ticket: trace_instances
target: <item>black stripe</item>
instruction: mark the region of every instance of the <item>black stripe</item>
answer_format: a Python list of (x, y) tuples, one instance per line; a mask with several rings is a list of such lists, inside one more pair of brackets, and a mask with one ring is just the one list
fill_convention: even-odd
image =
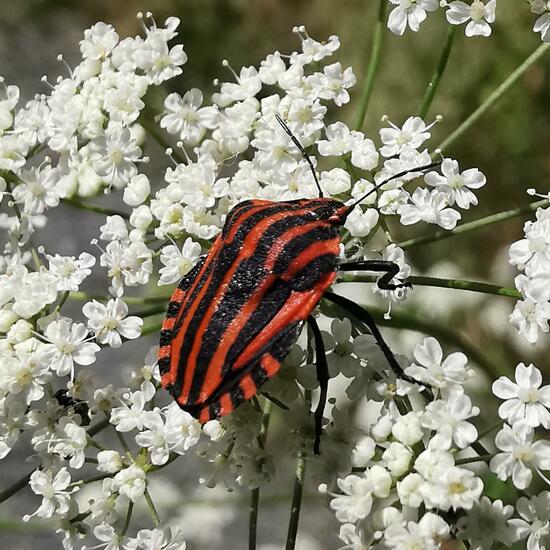
[(220, 404), (218, 400), (214, 401), (216, 402), (211, 403), (209, 409), (210, 413), (210, 417), (211, 419), (215, 419), (220, 418)]
[(166, 318), (171, 318), (176, 316), (179, 310), (181, 303), (182, 302), (172, 301), (168, 303), (167, 311), (165, 317)]
[(230, 394), (233, 407), (236, 408), (242, 403), (244, 402), (244, 394), (241, 388), (237, 385), (236, 387), (231, 390)]
[(198, 275), (206, 260), (208, 254), (204, 254), (199, 257), (197, 261), (190, 271), (182, 278), (178, 284), (178, 288), (184, 291), (188, 290)]
[(256, 385), (258, 389), (266, 382), (270, 379), (268, 378), (266, 373), (262, 366), (259, 363), (250, 370), (250, 374)]
[(312, 288), (325, 276), (329, 273), (333, 272), (337, 269), (338, 261), (337, 256), (331, 253), (327, 253), (316, 257), (316, 258), (304, 266), (301, 270), (296, 273), (288, 283), (289, 287), (293, 290), (298, 291), (305, 291)]
[(238, 223), (242, 215), (254, 208), (258, 206), (253, 200), (248, 200), (242, 202), (238, 204), (229, 211), (226, 218), (222, 232), (222, 238), (225, 239), (229, 233), (236, 223)]
[(168, 356), (158, 359), (157, 364), (158, 362), (159, 370), (161, 375), (164, 374), (169, 371), (170, 361), (170, 356)]
[(159, 346), (162, 347), (167, 345), (171, 343), (172, 337), (172, 332), (171, 330), (163, 329), (160, 333), (160, 337)]
[(339, 236), (338, 228), (330, 225), (320, 225), (305, 233), (297, 236), (290, 241), (279, 255), (274, 265), (273, 273), (278, 274), (282, 274), (286, 272), (289, 266), (301, 252), (305, 251), (309, 246), (317, 242), (331, 240)]

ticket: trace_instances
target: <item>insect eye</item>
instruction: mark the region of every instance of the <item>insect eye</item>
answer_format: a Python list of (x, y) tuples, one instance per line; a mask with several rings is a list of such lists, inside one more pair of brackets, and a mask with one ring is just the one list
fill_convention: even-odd
[(338, 215), (334, 214), (328, 218), (328, 222), (332, 224), (338, 225), (342, 223), (342, 220)]

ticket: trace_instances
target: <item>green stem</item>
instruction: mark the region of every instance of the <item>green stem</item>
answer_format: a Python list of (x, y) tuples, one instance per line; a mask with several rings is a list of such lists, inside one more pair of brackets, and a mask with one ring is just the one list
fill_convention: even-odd
[(164, 314), (166, 313), (166, 307), (164, 304), (161, 306), (156, 306), (136, 312), (132, 312), (131, 315), (141, 317), (141, 318), (150, 317), (157, 315)]
[(128, 505), (127, 513), (123, 527), (120, 533), (120, 538), (122, 539), (125, 535), (128, 529), (130, 522), (133, 510), (134, 505), (132, 501), (130, 501)]
[(480, 441), (486, 436), (490, 433), (499, 428), (503, 425), (504, 422), (505, 421), (501, 419), (493, 425), (487, 428), (482, 432), (479, 434), (477, 439)]
[(134, 457), (132, 453), (121, 432), (120, 432), (113, 426), (114, 430), (119, 441), (124, 450), (127, 457), (130, 461), (132, 464), (135, 460)]
[(152, 333), (160, 332), (162, 324), (161, 322), (157, 322), (155, 323), (151, 323), (143, 326), (141, 333), (141, 337)]
[(526, 205), (521, 207), (501, 212), (484, 217), (477, 220), (459, 225), (451, 230), (439, 230), (431, 235), (420, 237), (397, 243), (398, 246), (404, 249), (441, 240), (484, 227), (492, 224), (511, 219), (527, 214), (549, 205), (549, 202), (546, 198)]
[(480, 461), (487, 462), (495, 455), (488, 453), (490, 454), (485, 454), (477, 456), (458, 459), (455, 461), (455, 465), (457, 466), (478, 462)]
[(438, 146), (438, 149), (445, 150), (460, 137), (490, 108), (513, 86), (525, 72), (543, 56), (550, 47), (550, 44), (542, 44), (514, 71), (508, 77), (498, 88), (491, 93), (475, 111)]
[(129, 214), (125, 212), (113, 209), (101, 207), (99, 206), (88, 204), (78, 199), (74, 198), (65, 198), (61, 200), (61, 202), (68, 205), (79, 209), (101, 214), (109, 216), (117, 215), (127, 220), (131, 217)]
[(26, 487), (30, 480), (31, 476), (33, 472), (30, 472), (18, 480), (12, 485), (5, 490), (0, 493), (0, 503), (6, 500), (18, 492), (25, 487)]
[(93, 476), (89, 478), (76, 481), (70, 484), (69, 485), (70, 488), (84, 485), (112, 477), (116, 474), (112, 473), (105, 473), (103, 474), (99, 474), (95, 476)]
[[(494, 364), (473, 346), (471, 342), (462, 335), (448, 328), (440, 322), (433, 322), (409, 313), (393, 311), (390, 319), (385, 318), (386, 310), (368, 305), (366, 308), (378, 325), (391, 328), (411, 330), (435, 337), (445, 344), (459, 349), (471, 360), (478, 365), (494, 379), (502, 375), (510, 374), (509, 370)], [(331, 317), (336, 317), (350, 316), (347, 311), (324, 300), (321, 305), (321, 310)]]
[(155, 527), (159, 527), (161, 522), (160, 521), (158, 514), (151, 497), (149, 492), (147, 488), (146, 490), (145, 488), (144, 495), (147, 505), (148, 510), (153, 520)]
[[(505, 296), (517, 299), (522, 299), (521, 293), (514, 289), (486, 283), (454, 279), (450, 279), (422, 276), (410, 276), (406, 280), (414, 285), (463, 290), (493, 295)], [(345, 274), (338, 277), (338, 282), (364, 282), (368, 283), (377, 281), (377, 276), (367, 275), (353, 275)]]
[(257, 534), (257, 526), (259, 503), (260, 488), (259, 487), (252, 489), (251, 494), (249, 516), (249, 533), (248, 544), (249, 550), (256, 550)]
[(449, 25), (446, 35), (444, 44), (434, 73), (430, 82), (427, 87), (419, 113), (419, 116), (423, 119), (425, 118), (430, 108), (441, 79), (447, 65), (452, 47), (456, 29), (456, 25)]
[(379, 67), (383, 41), (383, 36), (385, 28), (385, 20), (388, 3), (386, 0), (380, 0), (379, 4), (377, 20), (374, 27), (371, 42), (371, 51), (366, 74), (363, 90), (363, 94), (355, 127), (356, 130), (360, 130), (363, 127), (378, 68)]
[(293, 493), (290, 514), (289, 524), (285, 550), (294, 550), (297, 536), (298, 526), (301, 508), (303, 489), (306, 467), (306, 463), (307, 453), (304, 451), (300, 451), (297, 461)]

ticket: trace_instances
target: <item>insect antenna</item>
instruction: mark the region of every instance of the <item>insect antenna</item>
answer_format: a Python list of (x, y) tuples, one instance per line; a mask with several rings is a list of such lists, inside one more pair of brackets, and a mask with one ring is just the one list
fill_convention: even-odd
[(341, 219), (345, 219), (355, 207), (373, 193), (377, 191), (384, 185), (395, 179), (402, 177), (408, 174), (417, 172), (419, 173), (441, 165), (442, 161), (438, 160), (426, 165), (401, 171), (389, 177), (377, 184), (373, 184), (374, 188), (369, 191), (350, 205), (346, 205), (338, 215)]
[(305, 159), (309, 166), (313, 175), (316, 185), (318, 189), (320, 198), (324, 196), (319, 182), (312, 162), (310, 156), (306, 152), (304, 148), (299, 141), (292, 132), (288, 126), (278, 114), (275, 114), (275, 117), (279, 123), (300, 151), (304, 159)]

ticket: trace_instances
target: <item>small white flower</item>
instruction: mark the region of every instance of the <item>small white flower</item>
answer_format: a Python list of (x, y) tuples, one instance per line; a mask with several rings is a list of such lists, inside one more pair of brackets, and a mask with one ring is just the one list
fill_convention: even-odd
[(67, 417), (63, 417), (59, 422), (54, 436), (48, 447), (48, 451), (64, 458), (70, 457), (69, 465), (73, 468), (77, 469), (83, 466), (85, 458), (85, 451), (87, 444), (87, 437), (86, 430), (72, 421)]
[(424, 383), (433, 388), (441, 391), (444, 396), (449, 394), (449, 390), (462, 386), (467, 379), (468, 375), (467, 358), (463, 353), (455, 352), (451, 354), (443, 360), (443, 351), (438, 341), (434, 337), (427, 337), (414, 348), (414, 357), (419, 364), (415, 363), (405, 369), (406, 374)]
[(116, 426), (117, 431), (123, 432), (127, 432), (136, 428), (140, 430), (143, 429), (144, 423), (144, 418), (145, 406), (147, 402), (147, 396), (141, 391), (137, 391), (129, 395), (124, 396), (127, 401), (131, 402), (131, 406), (129, 406), (123, 401), (123, 406), (114, 408), (111, 410), (110, 422)]
[(454, 228), (461, 217), (460, 213), (453, 209), (448, 207), (447, 194), (434, 190), (430, 193), (429, 189), (421, 188), (416, 188), (411, 198), (413, 204), (407, 204), (402, 206), (398, 209), (398, 213), (401, 217), (400, 221), (404, 225), (409, 225), (424, 221), (424, 222), (438, 225), (447, 230)]
[(348, 216), (344, 225), (345, 229), (347, 229), (353, 237), (366, 237), (374, 228), (378, 222), (379, 218), (379, 215), (377, 210), (373, 208), (368, 208), (364, 211), (357, 205)]
[(372, 438), (367, 436), (363, 436), (356, 444), (352, 452), (352, 462), (353, 466), (358, 467), (366, 467), (374, 456), (376, 447), (376, 443)]
[(513, 425), (516, 421), (525, 420), (530, 427), (536, 427), (542, 424), (544, 428), (550, 429), (550, 385), (542, 386), (542, 376), (540, 370), (531, 364), (526, 367), (522, 362), (515, 368), (515, 384), (505, 377), (501, 377), (492, 384), (493, 393), (498, 397), (506, 400), (499, 408), (499, 416)]
[(111, 52), (117, 44), (119, 40), (118, 35), (113, 27), (102, 22), (98, 22), (90, 28), (84, 31), (84, 38), (80, 43), (80, 48), (84, 58), (97, 59), (105, 59)]
[(83, 310), (84, 315), (88, 318), (88, 327), (94, 331), (99, 342), (114, 347), (120, 347), (122, 343), (121, 336), (128, 339), (134, 339), (139, 337), (143, 320), (136, 316), (127, 317), (128, 309), (126, 304), (122, 299), (112, 299), (105, 305), (100, 303), (95, 300), (84, 305)]
[(46, 519), (51, 517), (55, 514), (62, 516), (68, 512), (71, 502), (71, 491), (66, 491), (71, 481), (71, 477), (67, 469), (63, 467), (58, 471), (54, 478), (52, 470), (35, 470), (31, 475), (29, 484), (33, 492), (38, 495), (42, 495), (43, 499), (40, 507), (30, 516), (26, 515), (23, 519), (27, 521), (34, 516)]
[(144, 411), (141, 416), (143, 426), (148, 429), (142, 431), (136, 435), (136, 443), (141, 447), (148, 449), (151, 455), (151, 464), (158, 465), (166, 463), (168, 459), (170, 450), (166, 438), (165, 428), (163, 419), (158, 409), (151, 411)]
[(150, 185), (147, 176), (143, 174), (138, 174), (133, 176), (124, 190), (123, 201), (130, 206), (139, 206), (146, 200), (150, 192)]
[(150, 530), (146, 529), (139, 530), (135, 539), (135, 544), (127, 544), (127, 550), (186, 550), (186, 544), (184, 540), (184, 532), (177, 528), (173, 534), (169, 527)]
[(173, 284), (178, 281), (189, 272), (200, 256), (201, 250), (201, 244), (194, 242), (189, 236), (185, 241), (181, 249), (174, 245), (169, 245), (161, 249), (160, 262), (165, 266), (160, 269), (160, 278), (158, 282), (159, 285)]
[(495, 444), (502, 452), (495, 455), (490, 462), (490, 468), (503, 481), (511, 477), (514, 485), (519, 489), (525, 489), (530, 485), (532, 478), (531, 468), (546, 470), (550, 470), (550, 441), (540, 440), (533, 442), (534, 429), (523, 421), (517, 421), (513, 428), (505, 424), (495, 437)]
[(428, 485), (425, 479), (419, 474), (414, 472), (409, 474), (400, 481), (397, 482), (397, 492), (400, 501), (403, 505), (418, 508), (423, 501), (423, 494), (427, 489), (424, 488), (425, 485)]
[(439, 399), (429, 403), (422, 418), (422, 426), (431, 430), (435, 430), (440, 434), (448, 441), (454, 440), (459, 449), (465, 448), (476, 440), (478, 435), (477, 430), (474, 425), (465, 421), (468, 419), (479, 414), (479, 407), (473, 407), (470, 398), (465, 394), (458, 392), (452, 392), (445, 400)]
[(121, 494), (127, 496), (131, 501), (135, 503), (142, 497), (147, 485), (145, 472), (139, 467), (133, 464), (130, 466), (120, 471), (114, 476), (112, 488)]
[(478, 501), (483, 489), (483, 482), (472, 471), (457, 467), (452, 467), (448, 469), (440, 471), (440, 478), (436, 482), (434, 500), (439, 508), (446, 510), (449, 508), (456, 510), (461, 508), (467, 510), (472, 508), (474, 504)]
[(44, 271), (35, 271), (37, 272), (24, 273), (21, 277), (19, 283), (15, 286), (14, 297), (13, 311), (21, 317), (27, 319), (33, 316), (43, 309), (47, 305), (53, 303), (57, 297), (57, 277), (51, 273)]
[(484, 186), (486, 182), (485, 176), (476, 168), (465, 170), (461, 174), (457, 160), (444, 159), (441, 165), (441, 169), (442, 175), (434, 171), (428, 172), (424, 177), (427, 184), (446, 194), (448, 203), (451, 207), (456, 203), (459, 208), (467, 209), (472, 205), (478, 205), (477, 197), (470, 189), (478, 189)]
[(380, 131), (381, 142), (385, 145), (380, 149), (380, 153), (385, 157), (393, 157), (401, 152), (405, 149), (418, 149), (425, 141), (431, 137), (431, 133), (429, 131), (433, 124), (427, 126), (423, 120), (419, 117), (411, 116), (405, 122), (401, 128), (400, 128), (385, 118), (385, 120), (390, 124), (390, 128), (382, 128)]
[(490, 24), (494, 23), (495, 19), (496, 0), (490, 0), (486, 3), (480, 0), (475, 0), (469, 5), (462, 1), (458, 0), (454, 0), (448, 6), (446, 16), (449, 23), (456, 25), (462, 24), (469, 20), (465, 30), (466, 36), (490, 36), (492, 30)]
[(342, 522), (355, 522), (366, 517), (370, 512), (372, 505), (372, 485), (366, 478), (355, 475), (350, 475), (345, 478), (337, 478), (337, 485), (343, 494), (332, 499), (329, 506), (335, 511), (336, 518)]
[(177, 134), (184, 143), (193, 146), (199, 143), (203, 137), (206, 131), (206, 126), (213, 116), (217, 116), (217, 109), (214, 107), (208, 107), (200, 108), (203, 101), (203, 94), (199, 89), (193, 88), (185, 93), (183, 97), (176, 93), (172, 93), (168, 95), (164, 102), (165, 109), (160, 124), (162, 128), (166, 128), (167, 132), (171, 134)]
[(97, 457), (98, 464), (97, 469), (102, 472), (110, 473), (114, 473), (120, 471), (123, 466), (122, 459), (118, 451), (110, 450), (103, 450), (98, 452)]
[(394, 34), (403, 35), (408, 25), (411, 30), (415, 32), (419, 30), (419, 26), (427, 17), (426, 11), (435, 11), (439, 4), (437, 0), (390, 0), (390, 2), (396, 6), (389, 15), (388, 22), (388, 27)]
[(199, 440), (201, 432), (201, 428), (200, 423), (187, 412), (183, 410), (174, 402), (165, 409), (166, 422), (165, 429), (166, 437), (170, 450), (179, 454), (185, 454), (189, 449), (197, 444)]
[(87, 276), (91, 274), (91, 267), (95, 266), (96, 259), (90, 253), (82, 252), (77, 260), (74, 256), (45, 255), (49, 261), (49, 271), (57, 277), (57, 291), (77, 291), (81, 283)]
[(89, 365), (95, 362), (95, 354), (101, 349), (98, 345), (92, 342), (88, 342), (88, 330), (83, 323), (72, 323), (70, 319), (65, 318), (61, 318), (56, 321), (49, 323), (44, 332), (44, 336), (48, 343), (44, 344), (41, 349), (41, 353), (45, 354), (51, 369), (55, 371), (58, 376), (64, 376), (71, 373), (71, 379), (74, 378), (74, 363), (81, 365)]
[(133, 176), (137, 174), (137, 168), (135, 163), (141, 159), (142, 152), (140, 148), (132, 137), (129, 129), (112, 126), (107, 129), (105, 133), (94, 139), (91, 144), (91, 159), (94, 169), (99, 176), (103, 177), (108, 184), (113, 185), (118, 188), (122, 187), (130, 181)]
[(392, 442), (388, 448), (384, 452), (382, 456), (382, 460), (393, 476), (397, 478), (404, 474), (408, 469), (413, 455), (409, 448), (398, 442)]
[(395, 422), (392, 428), (391, 433), (397, 440), (406, 445), (412, 446), (420, 441), (423, 434), (421, 426), (421, 417), (419, 412), (412, 411), (400, 417)]
[(530, 498), (522, 497), (518, 499), (516, 507), (521, 519), (512, 518), (509, 522), (516, 534), (517, 538), (522, 539), (527, 538), (527, 550), (546, 550), (550, 544), (550, 491), (544, 491)]

